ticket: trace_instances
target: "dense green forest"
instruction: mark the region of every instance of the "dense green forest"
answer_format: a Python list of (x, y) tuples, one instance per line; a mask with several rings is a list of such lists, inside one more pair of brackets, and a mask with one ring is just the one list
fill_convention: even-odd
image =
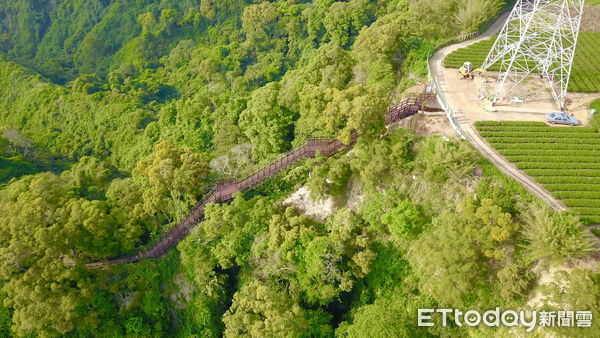
[[(118, 0), (80, 1), (0, 0), (0, 299), (0, 332), (4, 336), (191, 337), (245, 336), (266, 337), (464, 336), (513, 335), (522, 332), (517, 328), (416, 327), (417, 308), (530, 308), (535, 296), (546, 309), (591, 310), (600, 317), (600, 274), (590, 267), (593, 245), (576, 216), (551, 212), (519, 185), (500, 174), (463, 141), (433, 136), (419, 137), (407, 129), (390, 130), (383, 138), (385, 109), (402, 98), (406, 89), (427, 78), (427, 56), (443, 41), (479, 29), (505, 6), (499, 0), (346, 0), (200, 0)], [(346, 143), (355, 129), (362, 136), (351, 153), (309, 160), (226, 205), (209, 205), (205, 219), (182, 244), (163, 258), (96, 270), (86, 269), (85, 263), (134, 253), (151, 245), (188, 212), (200, 197), (219, 180), (239, 177), (312, 136), (337, 137)], [(332, 197), (336, 205), (326, 219), (312, 219), (281, 201), (302, 186), (308, 187), (314, 200)], [(568, 263), (572, 267), (541, 286), (538, 279)], [(600, 328), (596, 322), (584, 335), (599, 335)], [(555, 334), (579, 334), (557, 327)]]

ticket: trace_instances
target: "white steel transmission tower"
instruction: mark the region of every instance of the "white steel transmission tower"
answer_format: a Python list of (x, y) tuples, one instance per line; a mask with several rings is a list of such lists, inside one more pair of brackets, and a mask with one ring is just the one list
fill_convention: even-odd
[(501, 61), (499, 75), (495, 93), (494, 101), (505, 99), (526, 77), (534, 73), (548, 82), (554, 97), (561, 109), (565, 109), (565, 100), (584, 7), (584, 0), (518, 0), (482, 67), (486, 69)]

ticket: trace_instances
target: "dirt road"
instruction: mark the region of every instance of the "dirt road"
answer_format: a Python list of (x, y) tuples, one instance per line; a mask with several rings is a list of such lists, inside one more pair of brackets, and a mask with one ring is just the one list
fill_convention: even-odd
[(452, 90), (453, 86), (448, 86), (446, 83), (452, 80), (447, 78), (449, 73), (443, 68), (443, 59), (449, 54), (456, 50), (488, 38), (501, 30), (508, 16), (508, 13), (498, 18), (488, 31), (480, 35), (476, 38), (443, 48), (434, 54), (429, 61), (432, 77), (437, 89), (439, 97), (446, 102), (441, 106), (447, 106), (450, 112), (449, 118), (453, 119), (459, 130), (465, 138), (485, 157), (489, 160), (504, 173), (522, 184), (526, 189), (546, 202), (555, 210), (560, 211), (567, 209), (562, 202), (556, 199), (540, 184), (523, 172), (517, 169), (515, 165), (509, 162), (503, 157), (482, 137), (478, 133), (474, 127), (473, 120), (477, 119), (477, 113), (485, 114), (478, 100), (474, 100), (480, 105), (475, 109), (472, 104), (469, 108), (472, 113), (466, 116), (462, 113), (465, 104), (469, 104), (465, 100), (465, 93), (460, 93)]

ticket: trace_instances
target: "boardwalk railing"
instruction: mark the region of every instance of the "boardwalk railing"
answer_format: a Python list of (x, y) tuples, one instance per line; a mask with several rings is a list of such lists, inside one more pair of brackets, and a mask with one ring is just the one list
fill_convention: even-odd
[[(163, 256), (170, 249), (176, 245), (188, 235), (196, 225), (204, 219), (204, 210), (209, 203), (224, 203), (230, 201), (234, 193), (250, 190), (298, 162), (307, 158), (314, 158), (318, 152), (327, 157), (332, 156), (353, 146), (359, 137), (358, 132), (352, 132), (349, 144), (345, 144), (339, 140), (320, 137), (311, 137), (303, 144), (281, 155), (277, 158), (244, 177), (234, 182), (224, 182), (213, 187), (177, 225), (167, 232), (150, 249), (130, 257), (86, 264), (87, 268), (98, 268), (115, 264), (136, 262), (145, 258), (157, 258)], [(385, 117), (386, 125), (390, 125), (403, 119), (416, 114), (429, 102), (435, 99), (435, 93), (423, 93), (404, 100), (399, 104), (389, 109)]]

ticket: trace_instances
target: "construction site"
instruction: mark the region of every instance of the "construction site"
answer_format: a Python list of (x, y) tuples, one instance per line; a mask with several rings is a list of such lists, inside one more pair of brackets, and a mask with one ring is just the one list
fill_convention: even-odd
[[(516, 180), (556, 210), (573, 209), (591, 224), (600, 223), (600, 185), (596, 184), (599, 149), (596, 144), (600, 136), (591, 124), (596, 112), (594, 108), (600, 97), (600, 63), (595, 52), (600, 36), (595, 25), (596, 7), (584, 7), (584, 1), (557, 0), (553, 1), (519, 0), (511, 10), (500, 15), (483, 31), (439, 49), (429, 61), (430, 77), (440, 102), (455, 133), (469, 142), (504, 173)], [(592, 12), (585, 16), (587, 8)]]
[[(569, 85), (580, 27), (584, 27), (594, 33), (594, 17), (583, 16), (583, 1), (519, 1), (513, 10), (498, 17), (488, 30), (474, 39), (451, 45), (440, 50), (431, 60), (432, 74), (448, 105), (455, 108), (454, 112), (460, 119), (464, 118), (473, 121), (505, 120), (510, 121), (545, 121), (545, 114), (554, 111), (562, 111), (577, 118), (581, 125), (587, 125), (591, 117), (589, 104), (600, 96), (597, 92), (587, 92), (571, 91)], [(529, 24), (545, 17), (552, 18), (534, 26)], [(555, 46), (555, 40), (569, 41), (569, 37), (571, 42), (560, 46)], [(484, 50), (487, 55), (482, 64), (481, 55)], [(490, 42), (495, 41), (493, 49), (489, 50)], [(569, 11), (562, 8), (578, 9)]]

